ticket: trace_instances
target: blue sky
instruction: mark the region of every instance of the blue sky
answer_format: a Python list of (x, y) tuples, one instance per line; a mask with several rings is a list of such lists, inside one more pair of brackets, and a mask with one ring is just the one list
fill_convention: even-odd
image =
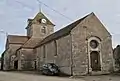
[[(94, 12), (97, 16), (102, 22), (108, 30), (113, 36), (112, 35), (113, 43), (113, 47), (114, 47), (118, 44), (120, 44), (120, 31), (119, 33), (120, 27), (119, 28), (120, 24), (120, 4), (119, 6), (120, 1), (118, 0), (39, 0), (45, 3), (52, 8), (67, 16), (68, 17), (74, 21), (72, 21), (62, 16), (57, 13), (56, 13), (48, 8), (46, 6), (42, 5), (42, 10), (55, 24), (56, 25), (55, 30), (59, 30), (59, 29), (76, 20), (84, 16), (89, 13)], [(32, 18), (37, 14), (39, 10), (39, 6), (37, 0), (0, 0), (0, 30), (4, 30), (4, 31), (9, 33), (10, 34), (25, 35), (26, 33), (25, 27), (27, 26), (27, 20), (28, 18)], [(4, 33), (0, 33), (0, 54), (4, 51), (4, 47), (6, 36)]]

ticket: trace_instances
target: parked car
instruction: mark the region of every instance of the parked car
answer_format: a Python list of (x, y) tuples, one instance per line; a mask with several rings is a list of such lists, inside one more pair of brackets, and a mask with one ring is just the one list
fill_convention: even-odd
[(42, 69), (41, 67), (42, 74), (49, 75), (59, 75), (60, 71), (58, 66), (53, 63), (45, 63), (47, 64), (43, 64)]

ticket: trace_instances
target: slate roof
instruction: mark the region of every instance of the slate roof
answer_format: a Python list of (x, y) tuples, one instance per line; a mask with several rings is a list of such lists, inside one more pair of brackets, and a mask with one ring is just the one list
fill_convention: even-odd
[(23, 43), (25, 44), (20, 47), (24, 48), (30, 48), (31, 49), (35, 47), (41, 40), (41, 38), (30, 38), (27, 42)]
[(39, 44), (34, 47), (36, 48), (42, 45), (43, 44), (47, 43), (48, 42), (56, 39), (69, 34), (74, 27), (75, 27), (82, 21), (87, 17), (92, 14), (94, 14), (95, 13), (91, 13), (91, 14), (89, 14), (86, 16), (76, 21), (62, 29), (48, 36), (40, 42), (39, 43)]
[(11, 35), (8, 35), (7, 38), (8, 43), (11, 44), (9, 43), (18, 44), (23, 44), (30, 38), (26, 36)]

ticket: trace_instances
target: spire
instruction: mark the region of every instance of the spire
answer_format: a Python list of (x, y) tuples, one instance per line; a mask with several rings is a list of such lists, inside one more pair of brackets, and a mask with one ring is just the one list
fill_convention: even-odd
[(39, 0), (37, 0), (39, 4), (39, 12), (42, 12), (42, 2)]
[(47, 24), (56, 26), (50, 21), (50, 20), (43, 12), (39, 12), (34, 18), (34, 20), (36, 20), (45, 19), (47, 22)]
[(39, 3), (39, 12), (42, 12), (42, 3)]

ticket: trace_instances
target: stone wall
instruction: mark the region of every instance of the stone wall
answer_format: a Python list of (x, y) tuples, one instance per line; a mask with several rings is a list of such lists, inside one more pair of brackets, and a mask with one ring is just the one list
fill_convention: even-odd
[(94, 14), (93, 14), (89, 16), (85, 19), (78, 25), (73, 29), (71, 33), (72, 35), (72, 46), (73, 62), (73, 74), (76, 75), (82, 75), (86, 74), (90, 71), (89, 66), (89, 62), (87, 61), (91, 60), (87, 57), (89, 57), (89, 52), (91, 51), (88, 51), (88, 39), (91, 37), (96, 37), (100, 38), (101, 42), (100, 44), (101, 46), (101, 50), (99, 50), (101, 54), (101, 59), (100, 57), (101, 63), (101, 71), (102, 69), (101, 73), (107, 73), (111, 71), (113, 71), (113, 64), (114, 66), (113, 55), (112, 48), (111, 35), (109, 33), (98, 19)]
[[(61, 71), (64, 73), (72, 75), (71, 74), (71, 36), (69, 35), (62, 37), (58, 39), (57, 40), (54, 40), (37, 48), (36, 47), (37, 52), (37, 56), (38, 64), (37, 62), (38, 68), (39, 70), (40, 68), (40, 66), (44, 63), (54, 63), (59, 66)], [(55, 41), (56, 41), (56, 44), (58, 45), (55, 45)], [(58, 47), (55, 47), (56, 46)]]
[[(32, 24), (29, 30), (27, 31), (30, 31), (30, 36), (40, 38), (44, 38), (54, 32), (54, 27), (51, 25), (37, 24)], [(45, 27), (45, 31), (47, 32), (43, 33), (42, 31), (43, 27)]]
[(71, 43), (71, 36), (69, 35), (66, 36), (61, 38), (57, 40), (57, 55), (55, 59), (56, 62), (55, 62), (60, 68), (62, 72), (70, 75), (72, 74), (71, 71), (71, 67), (72, 69), (71, 65), (72, 61), (71, 60), (71, 53), (72, 49), (71, 46), (72, 48)]
[(20, 44), (9, 44), (9, 49), (6, 49), (6, 51), (4, 55), (4, 67), (3, 65), (5, 71), (6, 70), (13, 70), (14, 68), (14, 60), (13, 59), (15, 58), (11, 57), (16, 54), (16, 50), (22, 45)]
[(3, 70), (10, 70), (10, 59), (9, 52), (7, 50), (4, 54), (4, 55), (3, 59), (4, 57), (3, 64)]
[(17, 53), (18, 61), (18, 70), (35, 70), (35, 59), (36, 55), (34, 54), (36, 54), (33, 49), (29, 49), (24, 48), (20, 49)]
[(87, 45), (86, 36), (86, 32), (84, 28), (81, 26), (79, 25), (73, 29), (71, 33), (72, 37), (72, 52), (73, 66), (72, 64), (73, 70), (73, 75), (83, 75), (88, 73), (88, 60)]
[(32, 37), (33, 33), (33, 29), (30, 25), (30, 27), (27, 27), (27, 35), (28, 37)]
[(44, 62), (45, 57), (44, 59), (43, 54), (43, 46), (41, 46), (37, 48), (36, 49), (37, 53), (36, 51), (37, 55), (36, 53), (37, 66), (37, 70), (40, 70)]

